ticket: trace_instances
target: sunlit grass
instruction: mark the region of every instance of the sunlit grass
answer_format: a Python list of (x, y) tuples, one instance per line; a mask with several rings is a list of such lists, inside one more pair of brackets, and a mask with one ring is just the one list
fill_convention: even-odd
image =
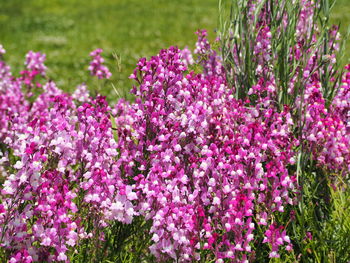
[[(106, 0), (100, 1), (84, 0), (52, 0), (48, 1), (40, 0), (23, 1), (17, 0), (6, 1), (0, 0), (0, 41), (11, 55), (6, 58), (16, 71), (23, 63), (24, 54), (29, 50), (41, 51), (47, 54), (47, 65), (50, 70), (49, 77), (58, 81), (58, 85), (68, 91), (74, 90), (75, 86), (86, 79), (89, 52), (98, 47), (103, 48), (108, 57), (107, 61), (113, 73), (112, 81), (122, 96), (126, 96), (132, 84), (128, 78), (140, 57), (157, 54), (160, 49), (175, 45), (180, 47), (193, 46), (196, 38), (194, 32), (200, 28), (207, 28), (212, 39), (217, 23), (217, 1), (183, 0), (172, 1), (162, 0), (147, 0), (143, 1), (135, 0)], [(102, 92), (105, 96), (114, 90), (107, 86)], [(119, 68), (113, 56), (113, 52), (121, 59)]]

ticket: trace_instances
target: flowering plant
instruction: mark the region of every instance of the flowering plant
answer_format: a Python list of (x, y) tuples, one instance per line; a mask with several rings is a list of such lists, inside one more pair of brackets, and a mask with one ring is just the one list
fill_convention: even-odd
[[(250, 0), (233, 3), (233, 9), (239, 10), (233, 18), (233, 27), (223, 27), (216, 42), (221, 44), (219, 50), (213, 49), (204, 30), (199, 31), (195, 51), (171, 47), (148, 59), (142, 57), (130, 78), (136, 83), (131, 91), (135, 96), (135, 102), (120, 101), (110, 106), (103, 96), (91, 97), (85, 84), (79, 85), (73, 94), (67, 94), (46, 78), (45, 55), (30, 51), (26, 57), (25, 68), (18, 77), (12, 75), (10, 68), (4, 61), (5, 49), (0, 45), (0, 234), (1, 258), (10, 262), (53, 262), (121, 260), (122, 254), (130, 259), (181, 262), (250, 262), (280, 258), (283, 262), (326, 258), (336, 250), (339, 261), (345, 256), (339, 236), (345, 238), (347, 232), (337, 225), (338, 236), (315, 230), (330, 227), (339, 209), (331, 203), (341, 199), (341, 192), (346, 195), (350, 164), (350, 66), (345, 67), (345, 73), (339, 70), (336, 53), (340, 48), (337, 27), (327, 31), (315, 21), (323, 15), (316, 10), (327, 5), (326, 1), (301, 0), (296, 3)], [(108, 79), (111, 75), (101, 55), (101, 49), (91, 52), (90, 73), (98, 79)], [(196, 73), (190, 69), (195, 65), (202, 69)], [(335, 241), (329, 245), (323, 236)]]

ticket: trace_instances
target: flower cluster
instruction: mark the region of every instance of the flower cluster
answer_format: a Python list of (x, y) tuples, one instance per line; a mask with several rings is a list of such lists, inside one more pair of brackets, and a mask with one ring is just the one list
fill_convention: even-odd
[[(198, 55), (197, 63), (202, 66), (203, 70), (203, 74), (208, 75), (213, 75), (222, 76), (224, 71), (223, 68), (221, 61), (221, 58), (217, 55), (216, 51), (212, 49), (210, 44), (207, 38), (207, 34), (206, 30), (200, 30), (196, 32), (198, 39), (196, 43), (196, 47), (193, 53)], [(186, 56), (189, 57), (189, 55)]]
[(350, 102), (349, 98), (350, 88), (348, 82), (349, 73), (347, 73), (342, 85), (337, 94), (331, 107), (327, 109), (325, 100), (322, 96), (320, 82), (315, 82), (306, 88), (305, 101), (304, 121), (305, 125), (302, 134), (305, 145), (312, 153), (314, 159), (317, 159), (317, 164), (326, 168), (332, 171), (343, 171), (344, 174), (348, 173), (350, 166), (350, 147), (349, 126)]
[(101, 49), (96, 49), (90, 53), (91, 58), (92, 56), (92, 60), (90, 63), (89, 69), (91, 73), (91, 75), (95, 76), (100, 79), (109, 79), (112, 75), (107, 66), (103, 65), (104, 61), (104, 60), (101, 55), (101, 53), (104, 51)]
[(2, 55), (6, 53), (6, 51), (0, 43), (0, 55)]
[[(136, 96), (136, 101), (132, 104), (121, 101), (117, 107), (118, 148), (124, 149), (120, 163), (120, 169), (127, 176), (134, 177), (140, 213), (153, 222), (151, 230), (153, 244), (150, 249), (160, 259), (171, 258), (175, 261), (190, 262), (202, 258), (223, 263), (225, 259), (235, 262), (249, 262), (254, 259), (254, 248), (257, 244), (259, 233), (264, 228), (262, 243), (268, 243), (271, 248), (270, 257), (280, 257), (281, 248), (291, 251), (293, 246), (284, 226), (276, 223), (275, 218), (284, 213), (298, 202), (299, 185), (295, 174), (297, 155), (299, 151), (311, 152), (319, 167), (348, 174), (349, 166), (348, 87), (348, 73), (344, 77), (343, 84), (335, 92), (334, 104), (327, 106), (325, 96), (329, 95), (322, 81), (323, 68), (319, 66), (319, 50), (305, 49), (302, 45), (312, 31), (309, 16), (315, 10), (312, 1), (303, 1), (300, 20), (297, 25), (297, 44), (290, 49), (289, 61), (305, 60), (305, 65), (290, 69), (291, 83), (281, 83), (274, 68), (274, 54), (272, 50), (272, 35), (266, 13), (268, 9), (262, 11), (258, 20), (253, 60), (256, 65), (255, 77), (259, 81), (250, 87), (229, 86), (226, 82), (222, 60), (211, 47), (204, 31), (198, 31), (198, 41), (194, 52), (197, 56), (196, 62), (203, 67), (203, 73), (198, 75), (187, 71), (190, 55), (187, 50), (181, 51), (174, 48), (164, 50), (149, 60), (141, 59), (131, 77), (139, 84), (131, 90)], [(337, 48), (337, 29), (331, 31), (330, 49), (333, 53)], [(335, 55), (331, 52), (328, 68), (332, 75)], [(239, 62), (241, 58), (238, 48), (232, 46), (234, 59)], [(240, 99), (233, 95), (243, 89), (248, 89), (246, 96)], [(292, 103), (283, 96), (295, 96)], [(329, 85), (338, 86), (331, 78)], [(315, 33), (312, 42), (317, 42)], [(255, 6), (251, 4), (253, 15)], [(287, 26), (287, 20), (282, 25)]]
[[(89, 98), (85, 86), (80, 86), (74, 96), (66, 94), (57, 88), (54, 82), (49, 81), (44, 84), (42, 93), (31, 103), (27, 100), (22, 90), (28, 83), (22, 77), (16, 78), (12, 77), (3, 61), (0, 93), (0, 122), (1, 128), (0, 133), (1, 143), (10, 148), (16, 158), (14, 161), (6, 148), (2, 148), (1, 175), (5, 180), (1, 189), (1, 199), (0, 220), (2, 227), (0, 231), (1, 246), (11, 252), (10, 262), (55, 261), (68, 261), (68, 251), (77, 245), (80, 239), (95, 238), (99, 230), (105, 228), (110, 220), (116, 220), (129, 224), (136, 213), (132, 202), (135, 198), (132, 187), (126, 184), (125, 180), (119, 176), (117, 168), (117, 145), (113, 135), (110, 117), (110, 109), (104, 97)], [(31, 60), (27, 64), (29, 70), (45, 69), (42, 62)], [(93, 227), (85, 225), (89, 221), (93, 222)], [(26, 58), (37, 57), (31, 53)]]
[(26, 56), (26, 59), (25, 64), (28, 71), (34, 72), (37, 74), (45, 75), (46, 70), (46, 66), (43, 64), (46, 58), (45, 54), (40, 54), (42, 53), (38, 52), (29, 51)]
[[(137, 71), (132, 76), (140, 85), (132, 91), (137, 95), (136, 103), (130, 105), (122, 101), (117, 107), (118, 148), (124, 149), (120, 161), (120, 170), (125, 172), (125, 176), (134, 177), (140, 212), (147, 218), (153, 218), (151, 232), (154, 243), (150, 249), (159, 258), (170, 257), (181, 262), (188, 262), (199, 259), (201, 252), (208, 250), (213, 251), (217, 259), (249, 260), (257, 226), (271, 226), (271, 219), (275, 213), (284, 212), (286, 206), (293, 204), (292, 192), (295, 191), (295, 176), (289, 175), (287, 167), (295, 163), (295, 153), (292, 148), (299, 142), (293, 137), (291, 128), (293, 123), (288, 109), (279, 113), (277, 109), (265, 107), (259, 104), (255, 107), (247, 108), (244, 103), (234, 98), (223, 77), (212, 72), (205, 75), (185, 74), (187, 68), (182, 61), (181, 51), (175, 48), (171, 48), (148, 60), (139, 60)], [(288, 249), (293, 247), (287, 242)]]

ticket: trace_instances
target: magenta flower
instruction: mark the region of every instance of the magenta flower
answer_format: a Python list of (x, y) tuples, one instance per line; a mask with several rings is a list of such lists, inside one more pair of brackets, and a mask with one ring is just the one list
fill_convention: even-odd
[(101, 53), (104, 51), (101, 49), (96, 49), (90, 53), (91, 58), (92, 56), (92, 60), (90, 63), (89, 69), (91, 73), (91, 75), (98, 77), (100, 79), (109, 79), (112, 75), (107, 66), (103, 65), (104, 61), (104, 60), (101, 55)]

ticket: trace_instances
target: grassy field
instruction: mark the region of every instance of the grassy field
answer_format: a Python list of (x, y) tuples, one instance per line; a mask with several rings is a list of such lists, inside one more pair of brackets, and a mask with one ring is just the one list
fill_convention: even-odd
[[(87, 70), (89, 59), (88, 53), (99, 46), (104, 49), (108, 64), (113, 74), (112, 80), (122, 97), (126, 97), (132, 84), (128, 79), (138, 59), (143, 56), (147, 57), (157, 53), (161, 49), (172, 45), (193, 47), (196, 37), (193, 33), (200, 28), (206, 28), (209, 32), (211, 40), (215, 37), (215, 30), (218, 24), (218, 0), (178, 0), (174, 1), (164, 0), (102, 0), (98, 1), (88, 0), (10, 0), (0, 0), (0, 41), (8, 51), (6, 58), (17, 72), (22, 65), (25, 53), (29, 50), (40, 51), (47, 54), (48, 75), (57, 82), (60, 87), (67, 91), (73, 91), (75, 86), (88, 79), (89, 79)], [(336, 23), (341, 22), (344, 29), (350, 23), (350, 0), (338, 0), (333, 13), (332, 21)], [(109, 83), (101, 92), (110, 98), (115, 96), (112, 88)], [(119, 64), (112, 54), (116, 54), (120, 59)], [(88, 84), (95, 86), (90, 80)]]

